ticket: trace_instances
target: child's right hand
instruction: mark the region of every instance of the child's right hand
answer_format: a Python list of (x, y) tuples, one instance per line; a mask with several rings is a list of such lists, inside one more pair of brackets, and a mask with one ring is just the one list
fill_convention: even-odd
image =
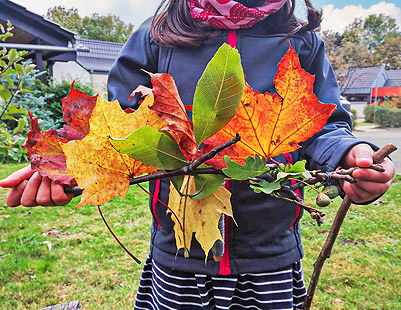
[(9, 188), (11, 189), (7, 196), (6, 202), (8, 206), (15, 207), (20, 205), (28, 207), (41, 206), (57, 206), (66, 205), (73, 198), (73, 194), (64, 194), (64, 186), (57, 183), (51, 180), (47, 177), (42, 177), (39, 173), (32, 170), (30, 165), (29, 165), (13, 173), (6, 178), (0, 181), (0, 187)]

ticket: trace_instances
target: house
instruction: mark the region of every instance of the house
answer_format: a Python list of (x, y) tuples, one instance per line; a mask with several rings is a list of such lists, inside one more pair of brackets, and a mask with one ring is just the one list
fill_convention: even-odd
[(89, 40), (80, 38), (76, 33), (62, 27), (58, 24), (28, 10), (22, 6), (8, 0), (0, 0), (0, 23), (6, 25), (8, 19), (13, 25), (13, 36), (5, 42), (0, 42), (0, 49), (4, 47), (28, 51), (27, 57), (32, 59), (36, 65), (38, 70), (48, 69), (50, 74), (56, 81), (65, 80), (71, 82), (75, 79), (85, 83), (90, 83), (96, 92), (104, 96), (106, 92), (107, 75), (123, 44), (118, 43)]
[(380, 102), (386, 98), (401, 97), (401, 70), (386, 70), (384, 65), (362, 68), (357, 68), (351, 69), (343, 73), (345, 80), (342, 87), (343, 91), (342, 93), (345, 98), (352, 103), (356, 104), (360, 103), (364, 103), (368, 104), (376, 101)]
[(76, 37), (76, 44), (81, 48), (77, 50), (75, 59), (65, 62), (55, 62), (52, 68), (52, 75), (56, 81), (60, 81), (65, 80), (69, 81), (78, 80), (82, 82), (91, 84), (95, 91), (104, 97), (107, 92), (106, 86), (107, 82), (107, 77), (112, 65), (117, 57), (123, 45), (120, 43), (83, 39)]

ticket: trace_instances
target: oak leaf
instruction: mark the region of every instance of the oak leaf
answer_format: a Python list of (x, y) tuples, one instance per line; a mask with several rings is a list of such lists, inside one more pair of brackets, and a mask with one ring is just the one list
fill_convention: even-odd
[(321, 130), (325, 125), (329, 117), (336, 109), (336, 104), (326, 104), (319, 102), (313, 91), (314, 77), (301, 68), (299, 59), (291, 45), (290, 48), (278, 65), (278, 71), (274, 79), (277, 94), (261, 93), (254, 90), (247, 84), (236, 114), (226, 126), (205, 142), (205, 152), (231, 139), (238, 133), (242, 137), (239, 142), (222, 152), (208, 163), (214, 167), (220, 169), (225, 167), (224, 155), (228, 155), (233, 160), (241, 164), (245, 164), (246, 158), (257, 154), (268, 159), (278, 155), (294, 151), (300, 147), (298, 143), (305, 141)]
[(146, 125), (161, 126), (166, 125), (159, 117), (148, 108), (153, 102), (153, 96), (148, 96), (140, 106), (138, 110), (133, 113), (125, 113), (121, 108), (117, 101), (110, 102), (106, 101), (99, 97), (90, 120), (90, 132), (84, 139), (67, 143), (61, 145), (67, 160), (67, 172), (73, 175), (79, 187), (83, 189), (81, 200), (77, 207), (89, 204), (99, 205), (108, 201), (118, 196), (125, 197), (128, 191), (130, 179), (135, 176), (156, 171), (156, 168), (148, 166), (127, 156), (116, 151), (110, 143), (109, 136), (114, 136), (118, 138), (124, 137), (136, 129)]
[[(207, 257), (210, 250), (213, 246), (216, 240), (222, 240), (221, 234), (218, 228), (218, 223), (222, 213), (233, 218), (233, 214), (230, 200), (231, 194), (228, 190), (221, 186), (214, 192), (205, 198), (198, 200), (194, 200), (187, 196), (180, 195), (172, 184), (170, 188), (169, 207), (174, 211), (183, 226), (184, 230), (183, 232), (176, 217), (171, 217), (175, 223), (174, 227), (177, 249), (185, 248), (189, 251), (193, 233), (195, 233), (195, 237), (200, 244)], [(184, 194), (191, 195), (196, 192), (194, 176), (185, 176), (180, 192)]]

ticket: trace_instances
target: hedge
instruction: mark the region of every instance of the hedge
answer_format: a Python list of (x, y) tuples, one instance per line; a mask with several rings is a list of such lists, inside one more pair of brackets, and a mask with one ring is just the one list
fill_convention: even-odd
[(374, 105), (367, 105), (364, 110), (365, 122), (374, 122), (378, 123), (381, 127), (401, 127), (401, 109), (399, 109), (384, 105), (385, 106), (377, 106), (375, 109)]

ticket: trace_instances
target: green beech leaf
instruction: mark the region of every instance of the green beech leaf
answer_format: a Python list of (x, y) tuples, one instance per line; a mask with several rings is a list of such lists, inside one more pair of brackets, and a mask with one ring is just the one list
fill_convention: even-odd
[(260, 193), (262, 192), (270, 195), (273, 191), (278, 190), (281, 188), (281, 185), (279, 181), (272, 182), (268, 182), (264, 180), (259, 182), (255, 182), (251, 181), (250, 187), (254, 190), (255, 193)]
[(265, 173), (270, 170), (265, 167), (265, 158), (260, 158), (258, 154), (254, 158), (250, 156), (247, 157), (245, 165), (241, 165), (233, 161), (227, 156), (224, 157), (227, 168), (222, 169), (224, 174), (229, 177), (235, 180), (246, 180), (250, 178), (256, 177)]
[(176, 141), (169, 135), (164, 132), (161, 132), (149, 126), (144, 126), (134, 131), (131, 135), (124, 139), (120, 140), (114, 140), (110, 137), (110, 142), (116, 150), (148, 165), (158, 168), (169, 170), (177, 169), (187, 165), (188, 163), (185, 157), (180, 150)]
[(223, 44), (208, 64), (204, 72), (197, 85), (194, 97), (193, 108), (193, 126), (195, 136), (198, 146), (204, 141), (225, 126), (235, 115), (245, 87), (245, 80), (240, 58), (238, 51), (227, 44)]
[(195, 177), (195, 181), (196, 193), (190, 196), (191, 199), (195, 200), (199, 200), (207, 197), (217, 190), (219, 187), (223, 185), (224, 181), (224, 176), (222, 175), (203, 175), (199, 174), (194, 176)]

